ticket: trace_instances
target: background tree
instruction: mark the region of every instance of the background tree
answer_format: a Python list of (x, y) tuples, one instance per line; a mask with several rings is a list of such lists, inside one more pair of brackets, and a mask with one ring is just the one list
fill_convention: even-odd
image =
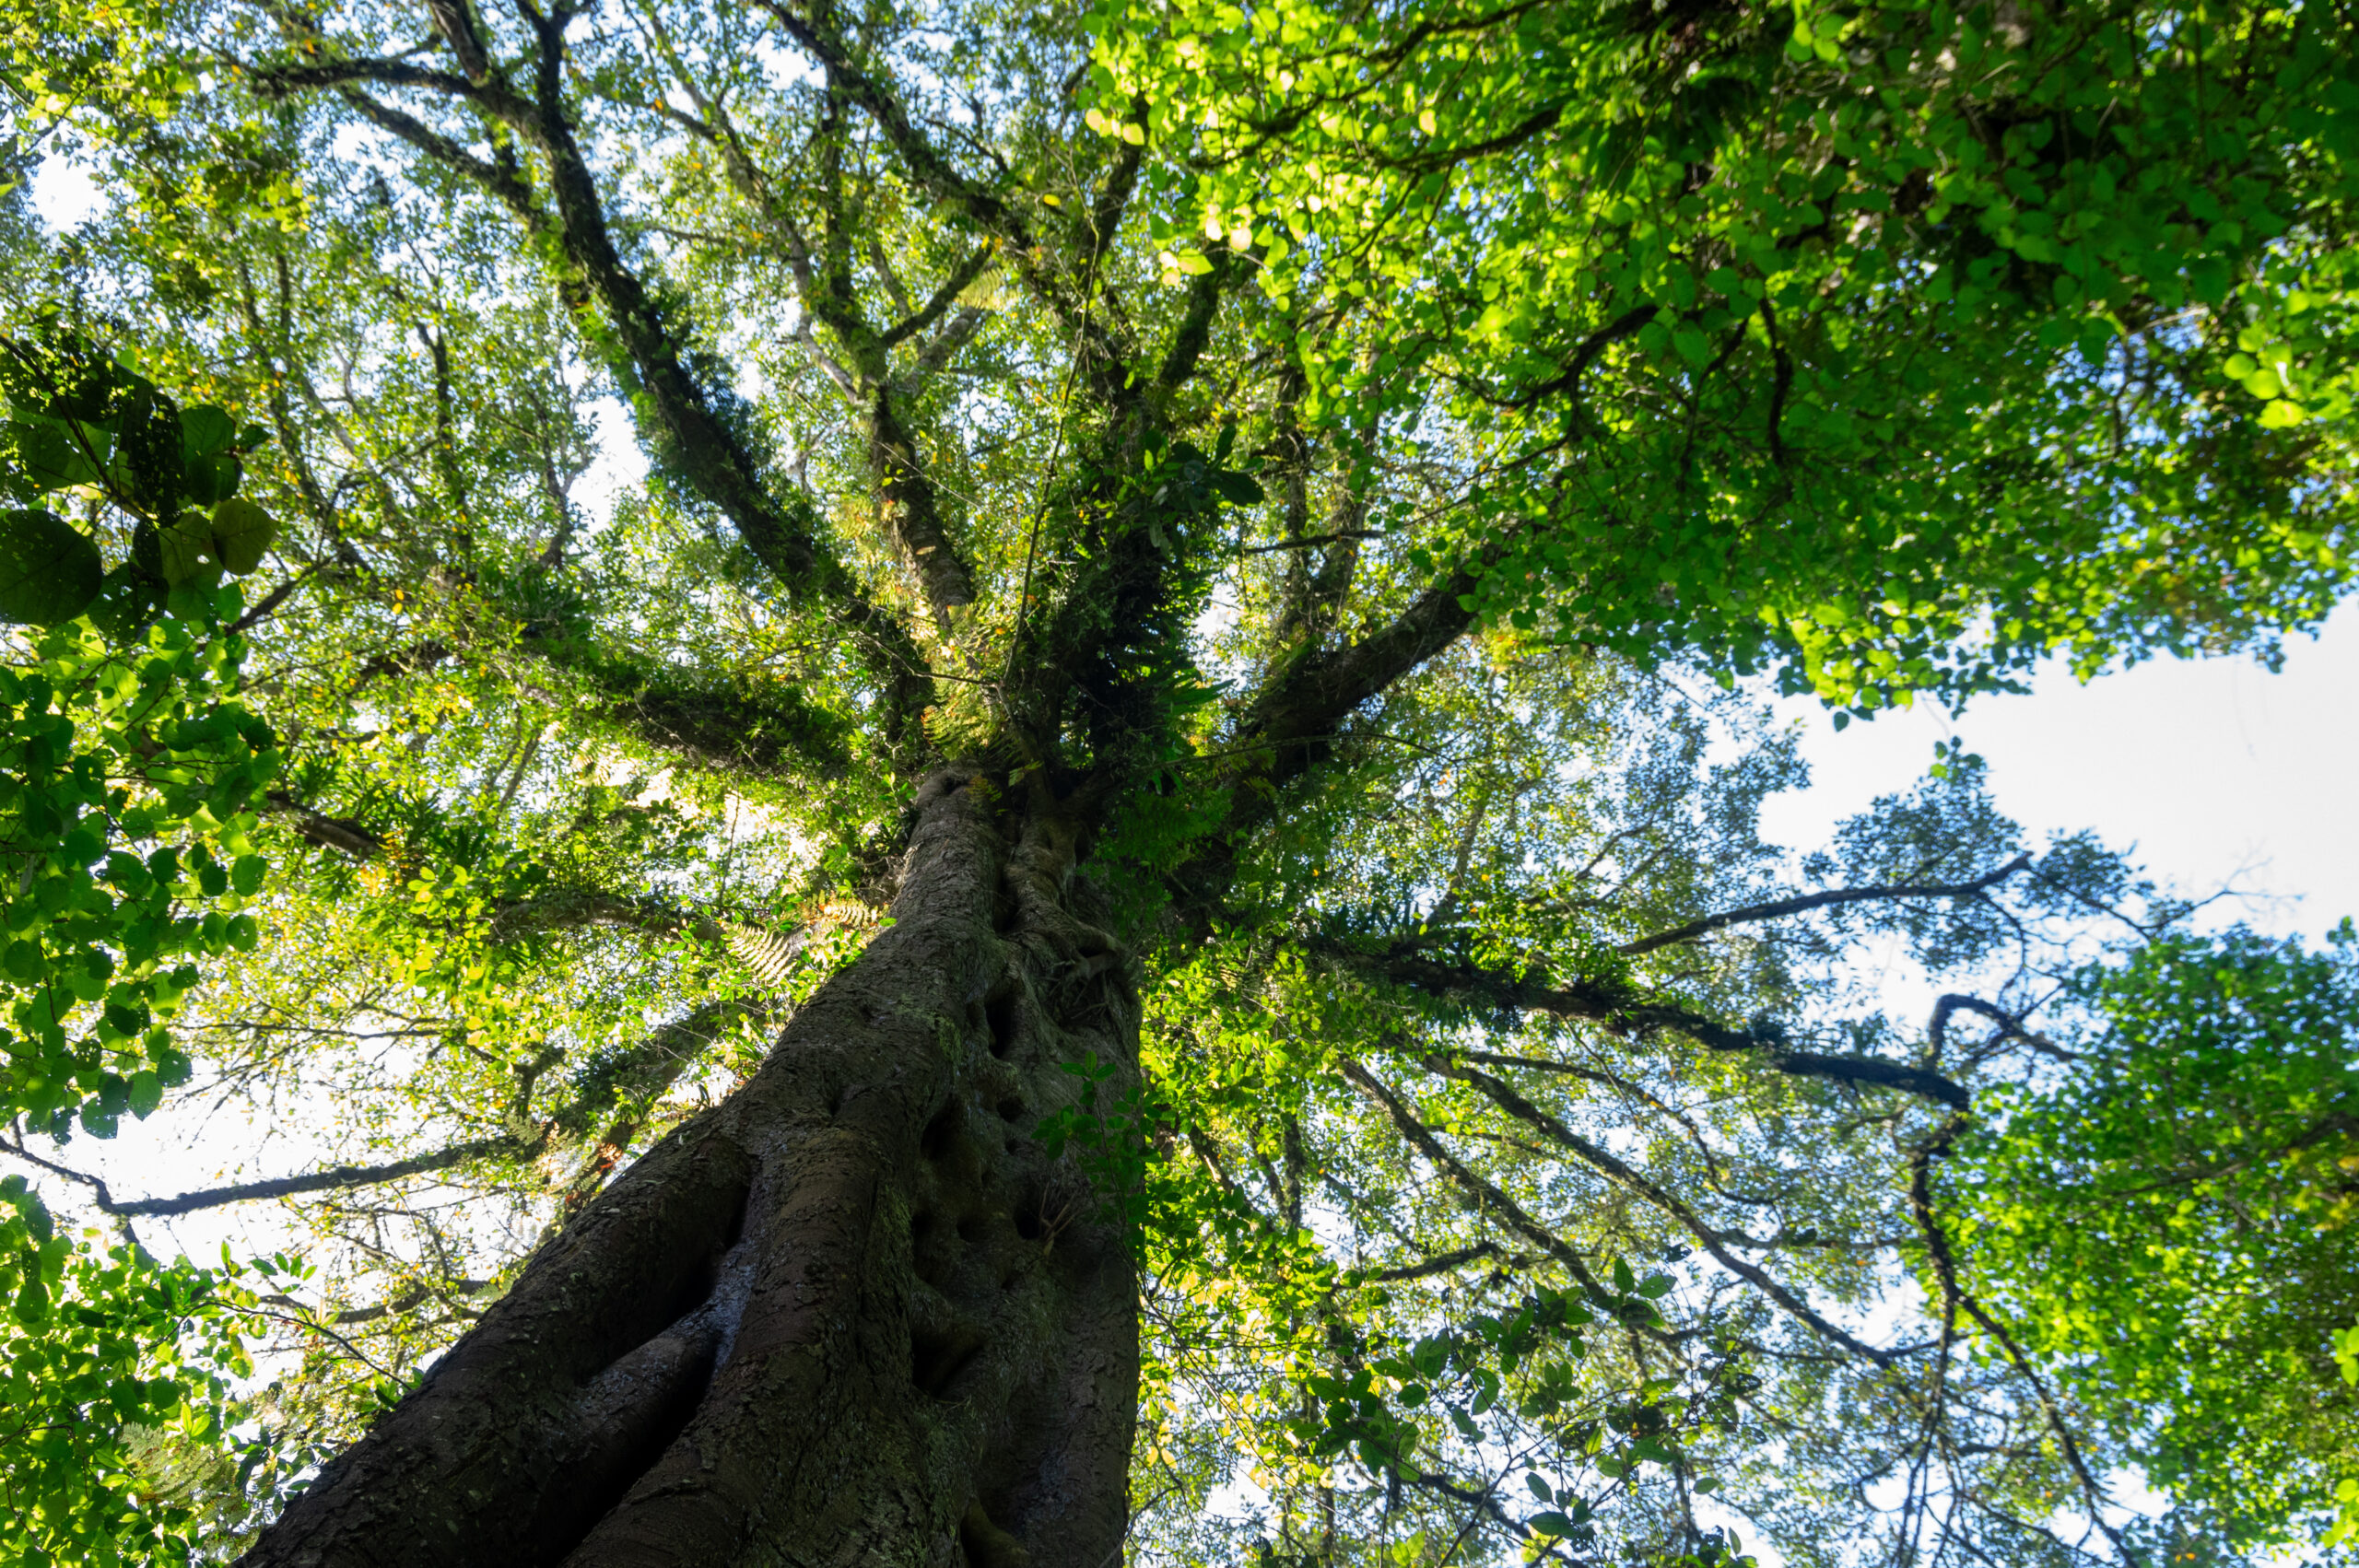
[(2352, 1120), (2353, 930), (2346, 920), (2318, 954), (2236, 930), (2213, 942), (2176, 935), (2142, 949), (2127, 965), (2092, 968), (2072, 977), (2071, 1000), (2094, 1015), (2089, 1058), (2059, 1084), (1986, 1106), (1994, 1126), (1952, 1170), (1974, 1274), (2029, 1346), (2063, 1363), (2150, 1474), (2248, 1533), (2273, 1534), (2287, 1512), (2318, 1505), (2327, 1483), (2354, 1470), (2350, 1398), (2333, 1364), (2339, 1331), (2356, 1315), (2343, 1233), (2353, 1214), (2359, 1158)]
[[(2328, 11), (1449, 8), (1344, 17), (1311, 7), (475, 9), (197, 7), (162, 17), (171, 112), (105, 100), (84, 117), (116, 199), (68, 242), (15, 267), (142, 345), (144, 373), (264, 427), (245, 483), (286, 524), (242, 620), (252, 696), (283, 748), (256, 959), (189, 995), (174, 1025), (212, 1094), (333, 1124), (312, 1169), (182, 1195), (93, 1196), (133, 1223), (264, 1197), (303, 1199), (331, 1267), (281, 1306), (296, 1362), (250, 1409), (263, 1504), (321, 1440), (357, 1436), (252, 1547), (249, 1562), (754, 1561), (801, 1555), (1097, 1565), (1124, 1548), (1236, 1557), (1246, 1538), (1162, 1518), (1253, 1461), (1267, 1551), (1409, 1561), (1629, 1551), (1731, 1557), (1708, 1479), (1798, 1562), (2137, 1554), (2101, 1512), (2106, 1467), (2135, 1451), (1942, 1289), (1930, 1325), (1890, 1311), (1896, 1263), (1945, 1276), (1933, 1162), (1978, 1086), (2065, 1050), (2025, 1022), (2092, 904), (2168, 923), (2092, 844), (2018, 845), (1958, 763), (1784, 882), (1750, 825), (1790, 759), (1651, 672), (1689, 658), (1722, 682), (1766, 663), (1849, 709), (1990, 687), (2059, 650), (2087, 670), (2155, 650), (2259, 646), (2323, 614), (2347, 577), (2349, 26)], [(1885, 930), (1982, 988), (1904, 1030), (1846, 989), (1846, 944)], [(621, 393), (652, 472), (603, 519), (577, 502), (604, 389)], [(86, 532), (135, 569), (131, 520), (100, 511)]]

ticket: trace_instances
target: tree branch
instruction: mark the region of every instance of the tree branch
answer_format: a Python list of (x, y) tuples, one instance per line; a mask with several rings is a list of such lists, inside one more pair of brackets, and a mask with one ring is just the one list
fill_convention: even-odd
[(1417, 1264), (1367, 1271), (1361, 1278), (1370, 1281), (1401, 1281), (1423, 1278), (1448, 1271), (1484, 1258), (1507, 1257), (1496, 1244), (1486, 1241), (1435, 1256)]
[(867, 415), (871, 468), (887, 530), (917, 577), (939, 625), (951, 608), (973, 603), (975, 593), (972, 577), (943, 525), (936, 490), (918, 467), (916, 441), (899, 420), (889, 381), (878, 380), (871, 391)]
[(1239, 724), (1236, 746), (1263, 748), (1269, 755), (1261, 775), (1274, 785), (1297, 778), (1326, 755), (1344, 718), (1404, 675), (1446, 649), (1473, 623), (1474, 612), (1467, 606), (1487, 556), (1460, 568), (1426, 591), (1385, 627), (1344, 648), (1308, 656), (1289, 667), (1260, 693)]
[[(557, 215), (551, 229), (581, 287), (581, 296), (568, 301), (578, 312), (594, 299), (604, 324), (592, 339), (607, 338), (622, 350), (615, 367), (652, 412), (643, 429), (668, 465), (730, 521), (792, 597), (820, 600), (855, 633), (883, 677), (909, 705), (918, 695), (906, 689), (927, 667), (907, 630), (871, 599), (847, 568), (819, 543), (814, 510), (799, 495), (782, 501), (769, 491), (754, 455), (688, 367), (680, 337), (616, 248), (593, 176), (576, 142), (565, 111), (562, 25), (536, 16), (532, 19), (538, 40), (534, 98), (396, 61), (360, 61), (285, 68), (257, 75), (284, 89), (367, 82), (430, 88), (467, 101), (511, 127), (543, 155)], [(394, 110), (374, 114), (363, 110), (375, 123), (479, 181), (490, 182), (484, 161)]]
[(1890, 1353), (1861, 1341), (1823, 1316), (1759, 1267), (1728, 1251), (1719, 1234), (1681, 1200), (1598, 1145), (1576, 1134), (1559, 1119), (1526, 1099), (1501, 1080), (1436, 1054), (1423, 1059), (1427, 1070), (1473, 1086), (1500, 1108), (1534, 1129), (1615, 1183), (1649, 1200), (1687, 1230), (1711, 1257), (1822, 1336), (1851, 1352), (1884, 1365)]
[(372, 1165), (345, 1165), (303, 1175), (197, 1190), (169, 1198), (116, 1201), (104, 1181), (54, 1164), (30, 1153), (20, 1141), (0, 1146), (21, 1159), (93, 1188), (97, 1208), (113, 1217), (171, 1217), (240, 1202), (374, 1185), (446, 1169), (476, 1159), (503, 1154), (524, 1155), (536, 1152), (546, 1137), (526, 1141), (505, 1138), (471, 1141), (405, 1160)]
[(2094, 1476), (2055, 1397), (2016, 1340), (1977, 1298), (1961, 1286), (1950, 1241), (1932, 1200), (1929, 1166), (1932, 1156), (1945, 1153), (1966, 1123), (1962, 1115), (1953, 1115), (1932, 1134), (1911, 1150), (1910, 1208), (1925, 1241), (1949, 1316), (1962, 1309), (1998, 1342), (2009, 1362), (2030, 1386), (2045, 1418), (2081, 1488), (2091, 1517), (2127, 1564), (2140, 1568), (2141, 1558), (2104, 1515), (2105, 1494)]
[(1029, 288), (1050, 307), (1065, 327), (1080, 335), (1086, 372), (1101, 394), (1115, 402), (1126, 402), (1134, 384), (1123, 351), (1101, 319), (1087, 310), (1088, 270), (1078, 287), (1052, 270), (1050, 249), (1041, 243), (1021, 214), (993, 192), (968, 180), (912, 123), (904, 106), (887, 85), (860, 65), (847, 42), (813, 17), (805, 17), (781, 0), (757, 0), (801, 49), (825, 68), (831, 87), (862, 110), (881, 131), (913, 183), (1001, 242), (1003, 252)]
[(1619, 946), (1615, 951), (1634, 957), (1695, 939), (1732, 925), (1766, 920), (1818, 908), (1883, 899), (1966, 897), (1987, 891), (2031, 867), (2033, 858), (2027, 852), (1979, 878), (1954, 884), (1894, 884), (1831, 890), (1745, 907), (1707, 917)]
[(958, 299), (959, 296), (994, 263), (995, 248), (985, 243), (978, 248), (948, 275), (924, 306), (906, 315), (903, 320), (878, 335), (879, 345), (888, 349), (931, 328)]
[(1468, 963), (1446, 964), (1405, 950), (1376, 954), (1339, 942), (1313, 939), (1308, 945), (1375, 977), (1434, 995), (1473, 998), (1492, 1008), (1600, 1023), (1618, 1032), (1642, 1036), (1661, 1028), (1682, 1034), (1714, 1051), (1755, 1053), (1778, 1072), (1896, 1089), (1962, 1109), (1971, 1103), (1966, 1089), (1937, 1072), (1878, 1058), (1830, 1055), (1789, 1049), (1772, 1036), (1731, 1027), (1686, 1007), (1637, 994), (1616, 983), (1579, 978), (1556, 981), (1536, 965), (1519, 977)]
[[(1438, 1169), (1445, 1172), (1486, 1211), (1502, 1216), (1510, 1225), (1564, 1267), (1590, 1300), (1621, 1321), (1621, 1301), (1591, 1272), (1580, 1254), (1548, 1227), (1542, 1224), (1500, 1190), (1459, 1161), (1391, 1090), (1358, 1062), (1345, 1058), (1340, 1067), (1345, 1078), (1388, 1116), (1398, 1132)], [(1644, 1331), (1666, 1340), (1671, 1337), (1659, 1330)]]

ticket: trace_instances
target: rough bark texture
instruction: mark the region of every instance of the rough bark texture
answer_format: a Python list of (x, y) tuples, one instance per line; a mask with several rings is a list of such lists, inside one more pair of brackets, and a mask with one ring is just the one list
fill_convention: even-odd
[(921, 790), (893, 924), (792, 1020), (765, 1067), (729, 1101), (675, 1130), (581, 1213), (412, 1395), (326, 1470), (241, 1562), (250, 1568), (508, 1565), (971, 1564), (978, 1568), (1101, 1568), (1121, 1550), (1137, 1387), (1135, 1280), (1123, 1236), (1070, 1160), (1051, 1163), (1030, 1134), (1041, 1117), (1089, 1091), (1059, 1065), (1092, 1053), (1117, 1071), (1096, 1093), (1119, 1094), (1135, 1082), (1138, 1011), (1133, 963), (1082, 914), (1088, 890), (1074, 878), (1077, 829), (1043, 799), (1011, 802), (955, 770)]

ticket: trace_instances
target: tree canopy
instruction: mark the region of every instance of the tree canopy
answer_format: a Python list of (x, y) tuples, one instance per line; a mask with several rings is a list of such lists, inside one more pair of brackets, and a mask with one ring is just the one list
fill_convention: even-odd
[[(1760, 837), (1762, 801), (1805, 779), (1764, 692), (1815, 693), (1837, 720), (2172, 653), (2260, 651), (2322, 619), (2353, 571), (2354, 29), (2325, 6), (1229, 3), (491, 6), (203, 3), (76, 11), (24, 0), (0, 34), (11, 170), (78, 159), (100, 200), (62, 234), (0, 194), (8, 417), (0, 527), (8, 1154), (1, 1514), (24, 1561), (734, 1562), (1578, 1563), (2240, 1562), (2317, 1536), (2353, 1453), (2351, 950), (2212, 934), (2094, 834), (2035, 842), (1998, 813), (1964, 748), (1799, 859)], [(148, 1129), (242, 1122), (182, 1190), (108, 1153), (128, 1117)], [(182, 1258), (197, 1226), (237, 1213), (242, 1251)], [(2172, 1504), (2152, 1518), (2117, 1505), (2133, 1469)]]

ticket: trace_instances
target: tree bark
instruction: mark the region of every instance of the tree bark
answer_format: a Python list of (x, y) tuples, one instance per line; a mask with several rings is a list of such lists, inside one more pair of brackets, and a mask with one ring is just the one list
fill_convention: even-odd
[(1091, 1054), (1114, 1071), (1094, 1089), (1100, 1113), (1136, 1083), (1137, 988), (1133, 961), (1086, 917), (1092, 894), (1074, 873), (1081, 831), (1044, 793), (1007, 800), (979, 776), (951, 769), (921, 790), (892, 923), (790, 1022), (763, 1069), (731, 1099), (670, 1134), (581, 1214), (405, 1400), (323, 1472), (241, 1562), (249, 1568), (509, 1565), (945, 1564), (992, 1568), (1102, 1568), (1121, 1549), (1137, 1380), (1136, 1283), (1122, 1222), (1068, 1155), (1052, 1163), (1032, 1135), (1042, 1117), (1094, 1092), (1059, 1066)]

